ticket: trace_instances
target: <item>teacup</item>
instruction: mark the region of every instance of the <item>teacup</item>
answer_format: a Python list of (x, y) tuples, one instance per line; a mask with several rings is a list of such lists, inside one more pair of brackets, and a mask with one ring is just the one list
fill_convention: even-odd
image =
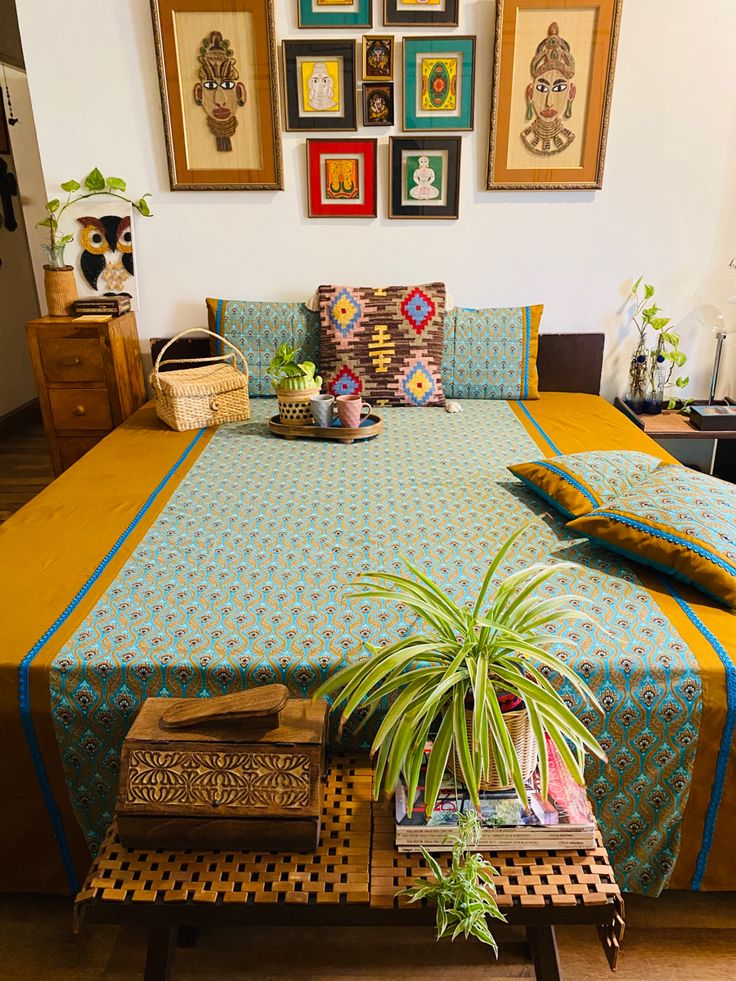
[(368, 416), (371, 412), (371, 407), (368, 403), (364, 401), (360, 395), (341, 395), (336, 398), (337, 412), (342, 426), (346, 428), (357, 428), (360, 426), (361, 418)]
[(315, 426), (323, 428), (329, 428), (332, 424), (335, 412), (335, 398), (329, 394), (319, 394), (311, 397), (310, 401), (312, 414)]

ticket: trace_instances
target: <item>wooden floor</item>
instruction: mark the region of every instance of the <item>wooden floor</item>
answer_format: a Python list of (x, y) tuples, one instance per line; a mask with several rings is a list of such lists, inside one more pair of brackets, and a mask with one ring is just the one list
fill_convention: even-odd
[[(196, 948), (177, 951), (176, 981), (321, 981), (376, 978), (403, 981), (470, 981), (534, 978), (522, 945), (511, 941), (503, 944), (499, 963), (479, 944), (460, 941), (435, 943), (429, 928), (386, 929), (350, 928), (313, 933), (303, 928), (260, 929), (249, 939), (242, 930), (227, 928), (202, 932)], [(736, 894), (706, 894), (672, 893), (655, 900), (627, 896), (627, 924), (618, 974), (611, 976), (593, 927), (562, 928), (557, 932), (565, 981), (598, 981), (609, 977), (619, 981), (733, 981), (736, 977)], [(73, 936), (71, 906), (69, 900), (41, 897), (0, 896), (0, 977), (5, 981), (134, 981), (141, 978), (146, 940), (134, 929), (86, 923), (78, 937)]]
[(0, 524), (29, 501), (54, 479), (45, 435), (38, 406), (33, 407), (0, 424)]

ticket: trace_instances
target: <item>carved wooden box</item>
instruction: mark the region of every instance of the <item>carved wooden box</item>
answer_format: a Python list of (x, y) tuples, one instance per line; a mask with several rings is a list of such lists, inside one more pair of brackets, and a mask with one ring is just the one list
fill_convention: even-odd
[(125, 741), (122, 753), (119, 797), (116, 811), (121, 842), (128, 847), (217, 848), (312, 851), (318, 845), (325, 765), (325, 737), (326, 703), (290, 698), (284, 685), (272, 685), (216, 698), (196, 699), (149, 698), (145, 701)]

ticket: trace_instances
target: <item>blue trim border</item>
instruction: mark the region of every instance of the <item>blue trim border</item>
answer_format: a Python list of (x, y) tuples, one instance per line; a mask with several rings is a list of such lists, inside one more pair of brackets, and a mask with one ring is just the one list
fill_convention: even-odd
[(538, 422), (535, 420), (521, 400), (514, 400), (521, 409), (525, 415), (552, 449), (555, 455), (562, 455), (560, 450), (546, 434)]
[(539, 461), (537, 465), (546, 469), (556, 474), (576, 489), (597, 509), (600, 505), (601, 501), (597, 498), (572, 475), (561, 468), (547, 461)]
[(34, 658), (69, 617), (102, 574), (108, 565), (143, 518), (158, 496), (207, 431), (202, 428), (145, 501), (129, 524), (64, 610), (38, 640), (21, 661), (19, 667), (19, 710), (22, 723), (46, 808), (52, 824), (71, 892), (77, 893), (79, 886), (60, 814), (51, 790), (32, 719), (30, 701), (30, 669)]
[(525, 352), (523, 370), (522, 393), (522, 398), (528, 398), (528, 383), (529, 375), (530, 353), (531, 319), (530, 309), (528, 306), (524, 308), (525, 316), (525, 343), (524, 348)]

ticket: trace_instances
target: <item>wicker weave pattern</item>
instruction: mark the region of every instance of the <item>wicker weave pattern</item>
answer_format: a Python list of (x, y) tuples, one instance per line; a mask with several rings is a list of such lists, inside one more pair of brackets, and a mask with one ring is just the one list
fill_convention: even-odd
[[(505, 713), (504, 718), (517, 753), (523, 777), (526, 781), (533, 773), (537, 763), (536, 743), (534, 739), (527, 710), (524, 708)], [(513, 789), (513, 782), (503, 782), (500, 777), (492, 754), (489, 762), (488, 779), (478, 784), (481, 790), (494, 791)], [(470, 744), (472, 745), (473, 713), (466, 709), (466, 728)], [(458, 778), (461, 778), (461, 768), (457, 754), (453, 751), (452, 767)]]

